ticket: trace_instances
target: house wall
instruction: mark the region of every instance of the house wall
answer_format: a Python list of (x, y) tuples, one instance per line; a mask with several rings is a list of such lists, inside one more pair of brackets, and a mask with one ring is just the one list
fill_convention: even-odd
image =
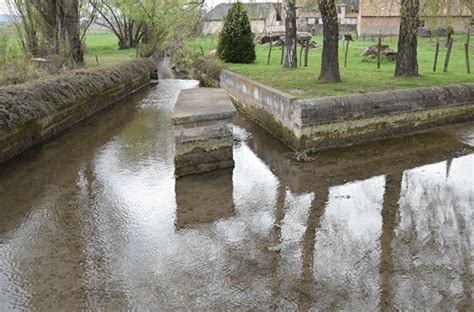
[[(358, 21), (358, 33), (360, 36), (367, 35), (374, 35), (379, 34), (381, 29), (383, 35), (398, 35), (400, 22), (400, 5), (398, 1), (388, 0), (361, 0)], [(426, 9), (421, 12), (421, 21), (427, 21), (427, 26), (431, 28), (451, 26), (455, 32), (465, 32), (470, 27), (471, 21), (471, 12), (466, 8), (455, 4), (456, 0), (454, 0), (449, 8), (446, 8), (440, 13), (438, 8), (431, 10)]]
[[(400, 17), (394, 16), (390, 17), (361, 17), (358, 27), (358, 32), (359, 36), (370, 35), (378, 35), (381, 29), (383, 35), (399, 35)], [(421, 20), (427, 22), (427, 26), (431, 28), (444, 27), (452, 27), (455, 32), (466, 32), (469, 28), (471, 24), (471, 17), (439, 17), (435, 18), (429, 17), (421, 17)], [(432, 24), (429, 20), (434, 21)]]
[[(210, 35), (217, 34), (222, 30), (223, 26), (223, 21), (203, 21), (202, 31), (204, 35)], [(267, 20), (252, 20), (250, 21), (251, 27), (253, 33), (263, 33), (272, 25), (276, 22), (270, 23), (271, 18), (267, 18)]]

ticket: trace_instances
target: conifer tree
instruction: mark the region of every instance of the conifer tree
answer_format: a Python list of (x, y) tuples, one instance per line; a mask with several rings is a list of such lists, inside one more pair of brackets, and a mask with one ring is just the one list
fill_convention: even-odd
[(254, 41), (249, 19), (242, 3), (238, 2), (233, 4), (224, 20), (223, 28), (219, 36), (218, 52), (219, 56), (223, 61), (233, 63), (252, 63), (256, 58)]

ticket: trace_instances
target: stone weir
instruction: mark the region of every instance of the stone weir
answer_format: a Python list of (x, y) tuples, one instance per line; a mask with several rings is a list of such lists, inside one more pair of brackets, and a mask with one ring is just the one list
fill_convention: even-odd
[(196, 174), (234, 166), (233, 155), (233, 118), (236, 111), (226, 91), (222, 89), (212, 88), (197, 88), (182, 90), (178, 98), (172, 118), (175, 134), (175, 175), (178, 177), (192, 174)]

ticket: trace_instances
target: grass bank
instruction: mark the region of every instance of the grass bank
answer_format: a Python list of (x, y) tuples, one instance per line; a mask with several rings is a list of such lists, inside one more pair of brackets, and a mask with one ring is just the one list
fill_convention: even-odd
[(88, 67), (92, 67), (97, 66), (97, 58), (100, 66), (105, 65), (111, 65), (136, 58), (136, 48), (121, 50), (118, 49), (118, 39), (113, 33), (102, 31), (91, 31), (87, 33), (85, 41), (85, 62)]
[[(443, 72), (444, 61), (447, 50), (444, 45), (446, 38), (441, 38), (441, 47), (439, 56), (437, 72), (433, 72), (434, 53), (436, 44), (435, 40), (419, 38), (418, 59), (420, 70), (420, 76), (413, 78), (398, 78), (394, 77), (395, 62), (386, 60), (382, 62), (381, 69), (377, 69), (377, 61), (360, 56), (365, 48), (378, 43), (370, 38), (356, 40), (350, 43), (347, 68), (343, 67), (344, 60), (343, 47), (340, 43), (339, 57), (340, 61), (342, 82), (335, 84), (318, 84), (318, 79), (321, 63), (321, 48), (311, 50), (309, 54), (309, 66), (295, 69), (287, 69), (280, 67), (281, 47), (273, 47), (270, 65), (267, 65), (268, 45), (256, 45), (257, 60), (251, 64), (225, 64), (226, 68), (232, 71), (246, 76), (252, 79), (290, 94), (299, 98), (306, 98), (339, 95), (355, 93), (364, 93), (399, 89), (445, 85), (455, 83), (465, 83), (474, 81), (474, 74), (468, 75), (466, 71), (464, 53), (464, 43), (467, 37), (456, 34), (448, 72)], [(217, 39), (213, 37), (204, 37), (189, 42), (188, 46), (197, 53), (202, 49), (205, 54), (211, 50), (217, 48)], [(382, 43), (396, 50), (398, 37), (384, 38)], [(315, 37), (314, 40), (321, 46), (323, 37)], [(474, 67), (474, 60), (471, 56), (471, 63)], [(473, 50), (470, 56), (474, 55)]]
[[(63, 58), (54, 57), (50, 58), (50, 63), (40, 66), (31, 60), (31, 57), (23, 52), (16, 37), (16, 32), (12, 25), (6, 25), (0, 26), (0, 86), (21, 83), (28, 81), (47, 78), (53, 75), (66, 73), (68, 69), (63, 67)], [(85, 66), (90, 68), (105, 67), (116, 64), (120, 64), (126, 61), (135, 59), (137, 54), (136, 49), (119, 50), (116, 36), (112, 33), (106, 31), (92, 30), (87, 33), (85, 41)]]
[(136, 79), (149, 78), (150, 73), (154, 68), (153, 61), (146, 59), (124, 62), (115, 66), (93, 69), (87, 69), (75, 70), (47, 79), (29, 82), (17, 85), (12, 85), (0, 88), (0, 136), (10, 132), (22, 126), (32, 120), (53, 115), (64, 109), (85, 101), (91, 101), (101, 94), (124, 84), (129, 84)]

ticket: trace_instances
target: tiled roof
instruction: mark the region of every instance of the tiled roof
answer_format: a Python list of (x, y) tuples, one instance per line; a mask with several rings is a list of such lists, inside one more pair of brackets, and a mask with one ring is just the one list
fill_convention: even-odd
[[(265, 20), (269, 15), (271, 11), (275, 8), (279, 11), (280, 5), (279, 3), (244, 3), (243, 5), (246, 10), (250, 20)], [(227, 14), (232, 4), (228, 3), (221, 3), (215, 7), (204, 16), (204, 20), (211, 21), (216, 21), (223, 20)]]

